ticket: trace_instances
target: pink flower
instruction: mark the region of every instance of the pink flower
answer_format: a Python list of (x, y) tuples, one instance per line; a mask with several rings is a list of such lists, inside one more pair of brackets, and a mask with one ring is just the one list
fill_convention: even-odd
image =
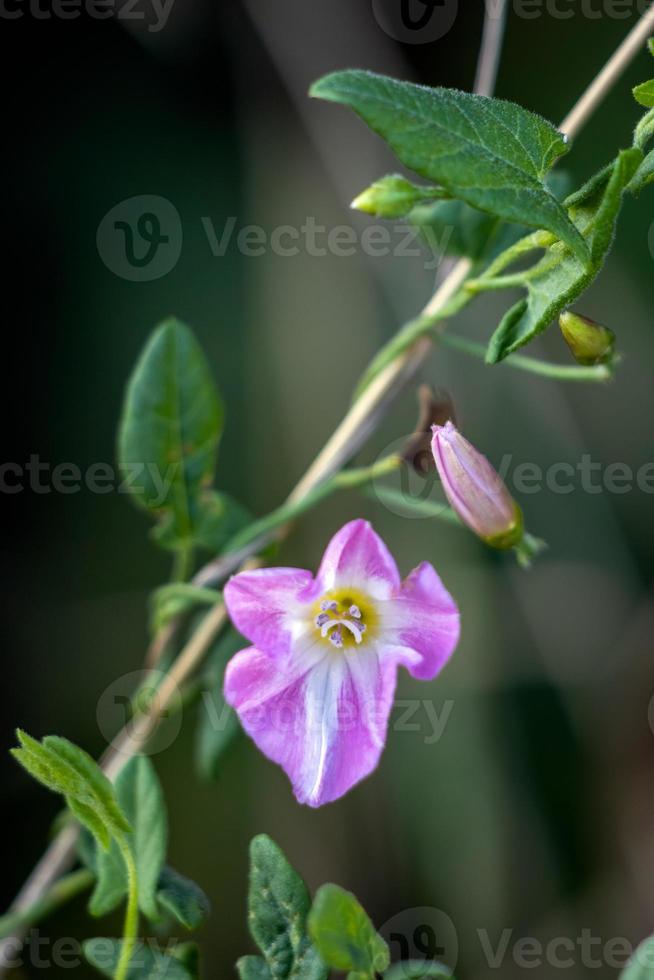
[(329, 542), (316, 578), (308, 571), (290, 568), (268, 568), (238, 574), (227, 583), (223, 595), (234, 625), (254, 645), (234, 655), (225, 674), (225, 698), (237, 710), (243, 727), (264, 754), (285, 769), (299, 801), (316, 807), (339, 798), (376, 768), (384, 745), (395, 691), (397, 667), (403, 664), (416, 679), (433, 680), (450, 656), (459, 639), (459, 616), (456, 604), (429, 563), (423, 562), (402, 582), (392, 555), (367, 521), (356, 520), (345, 525)]
[(477, 451), (458, 431), (450, 420), (444, 426), (433, 426), (432, 451), (445, 493), (451, 505), (463, 522), (488, 544), (497, 548), (508, 548), (516, 546), (524, 536), (521, 510), (510, 494), (504, 483), (487, 458)]

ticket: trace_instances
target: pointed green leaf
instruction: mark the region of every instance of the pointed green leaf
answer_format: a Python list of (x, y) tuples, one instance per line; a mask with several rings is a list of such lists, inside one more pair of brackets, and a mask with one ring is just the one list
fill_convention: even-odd
[(60, 760), (65, 760), (76, 773), (85, 787), (85, 793), (89, 794), (87, 800), (83, 793), (68, 795), (76, 795), (80, 802), (84, 803), (97, 810), (111, 829), (117, 834), (131, 832), (131, 826), (117, 798), (114, 787), (93, 758), (86, 752), (65, 738), (53, 735), (44, 737), (42, 744), (46, 750), (57, 755)]
[(645, 157), (633, 177), (628, 186), (628, 190), (637, 195), (641, 192), (644, 187), (651, 183), (654, 179), (654, 150), (651, 150)]
[[(521, 238), (527, 231), (525, 226), (504, 223), (498, 218), (470, 206), (461, 201), (442, 201), (434, 203), (418, 205), (412, 209), (408, 217), (409, 222), (420, 229), (423, 237), (435, 253), (459, 257), (467, 257), (476, 262), (482, 259), (490, 260)], [(567, 172), (556, 170), (548, 174), (544, 184), (559, 202), (571, 191), (571, 178)]]
[[(140, 942), (131, 959), (126, 980), (194, 980), (193, 976), (181, 961)], [(86, 941), (83, 946), (83, 952), (88, 962), (106, 977), (113, 978), (119, 961), (122, 942), (116, 939), (95, 938)]]
[(354, 895), (334, 884), (325, 884), (317, 891), (308, 921), (310, 935), (322, 958), (329, 966), (340, 971), (356, 972), (369, 977), (386, 969), (389, 964), (389, 953), (387, 944), (376, 931), (367, 914)]
[(112, 838), (106, 825), (93, 809), (73, 797), (65, 797), (68, 808), (79, 823), (91, 833), (101, 850), (106, 852), (110, 847)]
[(192, 542), (197, 524), (202, 491), (207, 489), (213, 480), (219, 441), (223, 426), (223, 408), (204, 354), (188, 327), (173, 318), (165, 322), (154, 332), (141, 355), (128, 384), (119, 433), (118, 446), (119, 463), (135, 502), (160, 520), (159, 536), (166, 547), (187, 546)]
[(654, 107), (654, 78), (637, 86), (633, 90), (633, 95), (637, 102), (643, 106), (650, 108)]
[(193, 930), (199, 927), (206, 918), (209, 912), (209, 902), (203, 891), (196, 883), (180, 874), (168, 866), (164, 866), (159, 879), (156, 897), (159, 906), (172, 915), (187, 929)]
[(571, 196), (566, 202), (580, 231), (586, 238), (592, 258), (592, 266), (588, 269), (558, 242), (547, 248), (543, 257), (524, 277), (528, 297), (519, 301), (508, 311), (490, 340), (487, 356), (488, 363), (496, 363), (526, 344), (541, 332), (588, 287), (600, 270), (611, 245), (625, 189), (642, 161), (642, 152), (636, 148), (621, 152), (610, 169), (605, 169), (588, 183), (582, 192)]
[(568, 245), (582, 263), (589, 261), (585, 242), (563, 208), (544, 185), (544, 177), (556, 159), (567, 151), (566, 139), (546, 120), (512, 103), (448, 89), (423, 87), (363, 71), (349, 70), (334, 73), (319, 80), (311, 88), (311, 95), (350, 106), (376, 132), (387, 141), (402, 162), (420, 175), (439, 184), (451, 195), (477, 208), (512, 222), (549, 230)]
[(310, 901), (305, 884), (288, 862), (279, 847), (266, 835), (254, 837), (250, 847), (250, 873), (248, 911), (248, 921), (251, 935), (264, 955), (272, 976), (277, 980), (292, 978), (299, 980), (326, 980), (328, 971), (306, 934), (306, 922)]
[(106, 848), (111, 837), (121, 836), (131, 830), (130, 826), (115, 796), (114, 788), (94, 760), (85, 752), (66, 739), (56, 736), (47, 736), (40, 743), (19, 729), (17, 735), (21, 748), (11, 750), (12, 754), (31, 775), (48, 788), (63, 795), (74, 816), (94, 835), (101, 847)]
[[(136, 864), (139, 883), (139, 905), (145, 916), (155, 922), (159, 917), (156, 895), (160, 876), (165, 860), (167, 841), (167, 826), (166, 811), (160, 784), (152, 763), (146, 756), (137, 756), (128, 762), (117, 777), (115, 786), (118, 800), (131, 821), (133, 832), (129, 840)], [(123, 860), (117, 846), (113, 843), (108, 852), (96, 854), (97, 885), (90, 901), (89, 911), (96, 916), (105, 914), (117, 906), (127, 894), (127, 879)]]

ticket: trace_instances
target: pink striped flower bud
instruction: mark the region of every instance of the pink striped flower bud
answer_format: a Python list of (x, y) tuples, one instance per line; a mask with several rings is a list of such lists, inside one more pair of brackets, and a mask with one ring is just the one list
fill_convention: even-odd
[(523, 523), (521, 510), (510, 494), (502, 479), (487, 459), (472, 446), (459, 432), (452, 422), (448, 421), (444, 426), (433, 426), (432, 451), (445, 493), (452, 507), (463, 522), (490, 546), (501, 549), (515, 547), (523, 539)]

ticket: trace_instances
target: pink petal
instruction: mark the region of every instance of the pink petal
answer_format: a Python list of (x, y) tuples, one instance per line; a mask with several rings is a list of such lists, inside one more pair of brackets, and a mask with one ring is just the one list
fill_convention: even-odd
[(382, 605), (383, 633), (382, 643), (390, 648), (402, 648), (385, 651), (403, 663), (414, 677), (421, 680), (431, 680), (437, 675), (449, 658), (458, 643), (460, 632), (459, 612), (456, 604), (431, 564), (424, 562), (413, 570), (403, 583), (398, 595), (390, 601)]
[(276, 658), (289, 654), (291, 643), (299, 624), (306, 619), (306, 603), (311, 600), (310, 591), (314, 580), (310, 572), (292, 568), (267, 568), (240, 573), (229, 580), (224, 589), (224, 600), (231, 619), (238, 631), (265, 653)]
[(347, 654), (317, 653), (315, 646), (299, 657), (292, 672), (281, 670), (275, 661), (253, 648), (240, 651), (228, 665), (225, 680), (225, 698), (238, 712), (243, 727), (264, 754), (282, 767), (289, 777), (298, 801), (316, 807), (339, 798), (376, 767), (385, 742), (388, 720), (393, 701), (396, 675), (396, 664), (389, 660), (382, 664), (373, 649)]
[(368, 522), (358, 519), (347, 524), (332, 538), (325, 551), (317, 577), (324, 591), (337, 587), (347, 586), (358, 587), (378, 599), (388, 598), (393, 590), (400, 586), (400, 577), (395, 561), (382, 540), (374, 531)]

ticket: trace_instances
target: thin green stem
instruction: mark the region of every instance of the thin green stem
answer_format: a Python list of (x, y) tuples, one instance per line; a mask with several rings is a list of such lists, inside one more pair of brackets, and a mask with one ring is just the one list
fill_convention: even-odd
[(116, 839), (126, 866), (128, 885), (128, 898), (123, 933), (123, 938), (120, 955), (115, 974), (115, 980), (126, 980), (130, 964), (138, 936), (139, 922), (139, 912), (138, 875), (132, 851), (126, 838), (120, 837)]
[[(491, 262), (483, 274), (483, 278), (493, 278), (516, 261), (531, 252), (538, 249), (546, 249), (556, 242), (556, 237), (550, 232), (539, 230), (522, 238), (506, 249)], [(471, 281), (478, 280), (469, 280), (464, 286), (467, 290)]]
[(474, 295), (482, 292), (497, 291), (524, 286), (525, 282), (528, 277), (526, 273), (516, 273), (516, 274), (494, 277), (488, 277), (484, 276), (476, 279), (470, 279), (465, 285), (465, 290)]
[(413, 497), (409, 497), (400, 490), (390, 486), (376, 485), (374, 489), (365, 489), (364, 494), (394, 509), (402, 509), (414, 515), (430, 519), (438, 519), (445, 523), (463, 528), (464, 526), (455, 511), (446, 503), (440, 503), (430, 500), (423, 500)]
[[(609, 380), (612, 376), (612, 371), (610, 365), (606, 364), (592, 366), (560, 365), (521, 355), (513, 354), (501, 363), (514, 368), (552, 379), (579, 382), (603, 382)], [(463, 337), (450, 334), (443, 334), (438, 337), (440, 343), (447, 347), (451, 348), (484, 360), (486, 355), (486, 348), (482, 345)]]
[(28, 908), (22, 911), (10, 912), (0, 918), (0, 938), (11, 936), (18, 928), (29, 928), (48, 916), (77, 896), (90, 888), (95, 880), (93, 873), (85, 869), (81, 869), (67, 875), (56, 882), (43, 897)]
[(171, 579), (173, 583), (184, 583), (189, 579), (193, 570), (193, 547), (189, 544), (185, 543), (174, 552), (173, 566)]

